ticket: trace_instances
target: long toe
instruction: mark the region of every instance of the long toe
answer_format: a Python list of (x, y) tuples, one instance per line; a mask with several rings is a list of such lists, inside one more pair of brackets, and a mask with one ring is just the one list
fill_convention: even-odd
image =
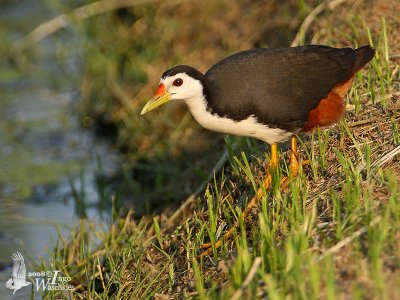
[[(272, 176), (269, 169), (268, 169), (265, 177), (263, 182), (263, 186), (258, 189), (256, 194), (248, 203), (245, 210), (243, 212), (241, 218), (247, 223), (248, 219), (247, 217), (251, 211), (258, 206), (258, 201), (263, 197), (264, 191), (270, 187), (272, 183)], [(222, 241), (226, 241), (230, 239), (234, 234), (237, 230), (239, 224), (236, 222), (224, 235), (221, 239), (217, 241), (214, 245), (215, 248), (220, 248), (222, 244)], [(212, 253), (213, 249), (213, 245), (210, 241), (209, 243), (205, 243), (198, 246), (199, 249), (207, 249), (197, 257), (203, 257), (208, 255)]]

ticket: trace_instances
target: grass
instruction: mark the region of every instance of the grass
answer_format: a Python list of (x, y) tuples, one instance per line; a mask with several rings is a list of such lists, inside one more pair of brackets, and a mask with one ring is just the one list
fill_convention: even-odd
[[(281, 145), (281, 160), (271, 188), (265, 191), (257, 209), (252, 212), (248, 225), (239, 217), (247, 202), (262, 184), (268, 148), (261, 143), (247, 139), (228, 139), (226, 144), (229, 154), (228, 162), (220, 172), (216, 173), (203, 193), (192, 204), (192, 209), (170, 223), (168, 211), (160, 214), (134, 219), (132, 210), (123, 218), (114, 208), (112, 218), (105, 228), (84, 220), (72, 231), (69, 239), (60, 238), (50, 255), (51, 266), (43, 262), (35, 268), (41, 270), (62, 270), (65, 276), (71, 277), (77, 289), (69, 296), (60, 292), (48, 292), (43, 296), (50, 299), (151, 299), (189, 298), (198, 299), (264, 298), (277, 299), (395, 299), (400, 297), (400, 224), (399, 155), (388, 156), (389, 152), (399, 154), (400, 88), (399, 63), (390, 56), (397, 53), (399, 21), (391, 17), (391, 11), (379, 10), (380, 5), (367, 2), (364, 6), (350, 7), (345, 5), (330, 15), (315, 21), (309, 39), (316, 43), (335, 45), (361, 45), (369, 42), (376, 48), (377, 54), (370, 65), (358, 74), (347, 99), (347, 117), (338, 124), (328, 129), (319, 129), (309, 136), (301, 135), (300, 156), (311, 161), (292, 181), (287, 191), (279, 191), (279, 178), (288, 173), (288, 156), (287, 145)], [(168, 117), (176, 108), (159, 113), (158, 117), (143, 124), (132, 116), (140, 107), (141, 100), (130, 110), (117, 105), (112, 115), (118, 118), (117, 125), (126, 127), (120, 134), (134, 134), (131, 141), (139, 150), (134, 154), (139, 156), (155, 145), (149, 156), (157, 154), (169, 160), (162, 152), (171, 150), (164, 140), (156, 144), (157, 139), (175, 135), (174, 141), (192, 137), (198, 128), (186, 135), (190, 126), (183, 115), (179, 115), (180, 123), (168, 123)], [(88, 59), (100, 60), (103, 64), (89, 66), (91, 74), (105, 75), (109, 92), (121, 101), (128, 89), (123, 88), (115, 65), (108, 63), (112, 53), (94, 51), (98, 45), (89, 44)], [(215, 241), (235, 222), (239, 222), (238, 234), (207, 258), (198, 258), (198, 246), (204, 242)], [(182, 58), (152, 53), (164, 49), (168, 43), (157, 49), (155, 41), (153, 47), (142, 53), (141, 67), (145, 68), (155, 56), (173, 63)], [(83, 101), (93, 101), (101, 87), (86, 79), (83, 84)], [(175, 26), (184, 30), (182, 19), (190, 17), (180, 10), (171, 25), (162, 18), (160, 26)], [(144, 21), (159, 15), (153, 6), (136, 11)], [(206, 46), (199, 41), (195, 50), (172, 47), (174, 53), (194, 52), (192, 57), (202, 58), (198, 49)], [(157, 26), (151, 38), (158, 42), (166, 33), (168, 42), (174, 40), (167, 27), (164, 33)], [(223, 4), (215, 3), (194, 17), (193, 24), (202, 24), (200, 18)], [(231, 45), (215, 55), (222, 55), (226, 51), (239, 46), (230, 41), (233, 30), (224, 42)], [(147, 147), (142, 146), (148, 133), (146, 127), (153, 131), (161, 126), (163, 130), (150, 135)], [(150, 91), (140, 85), (134, 88), (141, 99)], [(105, 92), (92, 107), (103, 109), (108, 106), (101, 102), (101, 97), (112, 97)], [(147, 79), (134, 67), (133, 82)], [(135, 47), (141, 52), (143, 40), (134, 37)], [(165, 178), (153, 179), (154, 188), (165, 183)], [(376, 5), (375, 19), (368, 14), (371, 5)], [(115, 50), (125, 49), (120, 43), (132, 42), (129, 36), (128, 41), (120, 40)], [(187, 39), (197, 28), (191, 28), (182, 35)], [(129, 55), (114, 53), (117, 58), (129, 59)], [(298, 2), (303, 11), (309, 9), (302, 0)], [(178, 194), (181, 185), (173, 187)], [(110, 32), (106, 31), (102, 38), (106, 39)], [(172, 13), (164, 7), (164, 13)], [(186, 157), (177, 156), (180, 161)]]
[[(84, 126), (96, 128), (100, 134), (111, 136), (116, 146), (122, 148), (126, 156), (127, 169), (134, 174), (128, 198), (142, 199), (136, 202), (135, 209), (137, 215), (160, 211), (187, 196), (203, 182), (224, 150), (221, 136), (202, 129), (192, 119), (186, 108), (179, 105), (171, 105), (148, 116), (139, 117), (141, 109), (146, 101), (152, 96), (163, 70), (177, 64), (189, 62), (203, 72), (217, 60), (235, 51), (251, 48), (256, 44), (275, 46), (284, 43), (289, 44), (287, 32), (295, 31), (302, 18), (308, 12), (306, 6), (290, 2), (276, 5), (280, 1), (250, 5), (251, 1), (241, 0), (230, 4), (219, 1), (208, 1), (206, 5), (195, 3), (183, 5), (178, 2), (165, 1), (161, 3), (141, 5), (130, 9), (123, 9), (76, 24), (76, 30), (84, 36), (84, 75), (81, 87), (80, 113)], [(264, 16), (273, 13), (281, 14), (272, 22), (267, 22)], [(210, 152), (205, 159), (204, 152)], [(256, 27), (264, 30), (254, 31)], [(227, 9), (230, 14), (223, 14)], [(144, 202), (143, 208), (138, 206)]]

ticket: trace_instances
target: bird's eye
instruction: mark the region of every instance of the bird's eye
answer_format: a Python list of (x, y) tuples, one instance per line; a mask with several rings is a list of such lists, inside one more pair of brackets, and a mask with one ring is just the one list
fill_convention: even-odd
[(174, 80), (173, 83), (174, 86), (181, 86), (183, 84), (183, 80), (180, 78), (178, 78)]

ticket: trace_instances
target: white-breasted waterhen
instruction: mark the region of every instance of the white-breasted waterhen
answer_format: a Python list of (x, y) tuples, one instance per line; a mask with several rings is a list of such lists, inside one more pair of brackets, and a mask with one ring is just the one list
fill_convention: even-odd
[[(345, 48), (336, 48), (318, 45), (308, 45), (299, 47), (276, 49), (254, 49), (233, 54), (214, 65), (204, 74), (189, 66), (179, 65), (164, 72), (155, 95), (143, 108), (141, 114), (146, 113), (171, 100), (181, 100), (186, 102), (195, 120), (205, 128), (215, 131), (242, 136), (253, 137), (271, 144), (271, 155), (270, 166), (275, 167), (278, 161), (276, 144), (291, 137), (290, 169), (293, 177), (297, 176), (299, 165), (297, 157), (297, 142), (294, 135), (300, 132), (307, 132), (319, 126), (327, 126), (337, 122), (345, 112), (344, 96), (351, 87), (355, 74), (374, 57), (375, 51), (369, 46), (364, 46), (357, 49)], [(263, 192), (261, 188), (248, 204), (242, 215), (244, 219), (256, 205)], [(235, 225), (215, 244), (216, 248), (221, 245), (221, 240), (226, 240), (237, 230)], [(267, 172), (263, 187), (268, 188), (272, 182), (270, 172)], [(201, 254), (206, 255), (212, 252), (211, 243), (199, 247), (210, 248)], [(281, 185), (287, 185), (287, 179)]]

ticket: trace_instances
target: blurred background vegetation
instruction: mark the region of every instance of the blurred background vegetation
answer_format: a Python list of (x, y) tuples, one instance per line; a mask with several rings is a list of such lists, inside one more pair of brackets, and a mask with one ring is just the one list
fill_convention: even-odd
[[(304, 17), (318, 1), (210, 1), (140, 1), (114, 1), (127, 5), (85, 18), (80, 19), (73, 13), (81, 7), (90, 6), (94, 1), (43, 1), (41, 7), (49, 11), (48, 16), (66, 12), (68, 24), (54, 34), (50, 25), (48, 39), (25, 45), (23, 50), (10, 44), (3, 45), (1, 51), (11, 59), (13, 73), (15, 62), (24, 72), (43, 72), (43, 68), (37, 64), (37, 56), (44, 43), (54, 50), (47, 59), (55, 59), (47, 67), (56, 72), (58, 76), (49, 76), (48, 83), (61, 87), (76, 87), (76, 115), (84, 128), (92, 129), (98, 136), (107, 140), (124, 155), (120, 170), (111, 177), (103, 178), (103, 183), (118, 189), (121, 196), (132, 203), (137, 215), (163, 209), (168, 205), (174, 206), (192, 193), (209, 175), (225, 148), (222, 135), (209, 132), (201, 128), (194, 122), (184, 106), (179, 103), (167, 106), (142, 118), (139, 113), (144, 103), (153, 93), (164, 70), (178, 64), (188, 64), (204, 72), (216, 62), (234, 52), (255, 47), (270, 47), (289, 46), (294, 35)], [(2, 6), (12, 6), (11, 1), (3, 1)]]
[[(111, 212), (111, 201), (126, 209), (133, 208), (135, 217), (174, 209), (188, 196), (204, 183), (227, 147), (221, 135), (204, 130), (196, 124), (182, 103), (173, 103), (142, 117), (139, 110), (152, 95), (164, 70), (178, 64), (188, 64), (204, 72), (216, 62), (234, 52), (255, 47), (289, 47), (301, 24), (314, 8), (324, 2), (319, 0), (256, 1), (244, 0), (229, 1), (137, 0), (92, 1), (52, 0), (0, 0), (0, 134), (0, 260), (9, 260), (9, 243), (14, 235), (26, 241), (36, 233), (45, 234), (43, 230), (33, 230), (31, 219), (21, 226), (22, 217), (16, 213), (38, 211), (48, 223), (51, 216), (66, 224), (71, 220), (62, 218), (71, 212), (80, 217), (98, 217), (90, 208)], [(358, 145), (375, 159), (392, 149), (388, 146), (398, 145), (398, 115), (396, 109), (388, 108), (389, 99), (398, 91), (398, 57), (400, 46), (398, 10), (394, 9), (396, 0), (354, 0), (332, 12), (329, 7), (301, 36), (300, 42), (354, 47), (372, 42), (378, 51), (377, 57), (356, 81), (347, 101), (350, 111), (344, 123), (317, 136), (331, 152), (321, 158), (311, 142), (307, 146), (317, 162), (329, 161), (329, 168), (322, 163), (312, 172), (306, 172), (314, 190), (304, 189), (304, 194), (314, 192), (319, 198), (319, 182), (324, 182), (322, 190), (329, 193), (319, 201), (318, 221), (337, 226), (337, 236), (330, 231), (320, 240), (318, 236), (303, 253), (310, 253), (314, 245), (328, 248), (343, 238), (341, 230), (357, 231), (366, 221), (355, 213), (357, 222), (346, 222), (342, 229), (335, 218), (352, 213), (351, 209), (335, 215), (331, 210), (341, 199), (332, 188), (331, 179), (351, 178), (352, 174), (343, 174), (347, 163), (358, 159)], [(246, 155), (239, 156), (237, 150), (228, 158), (241, 157), (226, 168), (206, 195), (209, 207), (203, 204), (189, 219), (182, 218), (179, 222), (186, 225), (161, 235), (157, 218), (133, 222), (129, 213), (126, 220), (111, 220), (110, 230), (100, 236), (104, 243), (92, 256), (86, 243), (88, 232), (95, 232), (96, 224), (86, 231), (84, 226), (74, 227), (71, 241), (64, 244), (62, 234), (55, 248), (53, 266), (72, 273), (80, 291), (100, 286), (98, 272), (89, 278), (88, 271), (99, 267), (99, 253), (109, 275), (124, 276), (121, 286), (137, 289), (144, 295), (153, 293), (154, 282), (178, 291), (175, 281), (181, 280), (193, 290), (193, 271), (190, 267), (191, 258), (185, 256), (204, 240), (204, 233), (210, 228), (207, 219), (214, 205), (221, 225), (233, 214), (226, 206), (239, 207), (252, 195), (252, 183), (237, 166)], [(231, 137), (227, 145), (235, 144), (246, 153), (255, 177), (262, 177), (266, 145), (258, 141)], [(299, 263), (295, 273), (284, 267), (275, 269), (279, 279), (278, 289), (284, 294), (301, 289), (305, 266)], [(202, 293), (201, 277), (205, 277), (210, 285), (217, 276), (223, 293), (226, 277), (210, 261), (202, 276), (196, 276), (196, 289)], [(234, 289), (239, 289), (249, 268), (249, 253), (254, 250), (267, 256), (270, 247), (259, 249), (251, 246), (248, 255), (238, 255), (237, 267), (241, 275)], [(377, 131), (365, 134), (364, 128), (349, 130), (346, 121), (355, 123), (373, 119), (381, 122), (370, 127)], [(286, 234), (272, 237), (280, 261), (284, 262), (286, 253), (280, 246), (290, 241)], [(267, 223), (287, 227), (278, 210)], [(332, 146), (349, 155), (340, 165)], [(162, 237), (182, 239), (164, 248)], [(354, 190), (361, 182), (349, 180), (348, 191)], [(114, 282), (110, 279), (108, 288), (115, 292)], [(174, 261), (168, 256), (180, 250)], [(345, 262), (340, 276), (349, 268)], [(297, 201), (286, 200), (285, 205), (289, 206)], [(150, 247), (156, 233), (158, 242)], [(242, 239), (243, 249), (247, 249), (246, 239)], [(130, 277), (138, 269), (137, 280)], [(192, 233), (196, 235), (195, 246), (191, 245), (193, 238)], [(365, 212), (364, 207), (357, 207), (358, 212)], [(16, 234), (7, 235), (11, 230), (16, 230)], [(48, 209), (58, 201), (59, 206)]]
[[(2, 0), (0, 4), (2, 8), (0, 35), (2, 41), (0, 48), (1, 62), (0, 83), (4, 91), (15, 91), (24, 86), (28, 75), (33, 86), (37, 85), (69, 94), (67, 104), (57, 111), (57, 131), (45, 115), (52, 112), (40, 108), (29, 99), (35, 92), (28, 91), (18, 109), (30, 112), (30, 104), (43, 113), (35, 122), (43, 129), (42, 135), (29, 137), (35, 144), (20, 145), (21, 151), (13, 151), (13, 146), (7, 143), (33, 127), (32, 123), (22, 123), (20, 117), (5, 125), (3, 131), (9, 137), (2, 143), (9, 145), (13, 156), (3, 156), (1, 182), (5, 187), (11, 181), (20, 188), (24, 197), (32, 196), (32, 189), (61, 180), (61, 174), (70, 174), (74, 178), (78, 178), (77, 172), (85, 172), (80, 159), (72, 160), (55, 159), (46, 164), (25, 162), (29, 147), (39, 147), (40, 157), (46, 156), (45, 148), (64, 145), (60, 140), (63, 130), (71, 127), (71, 116), (79, 121), (80, 128), (75, 128), (75, 138), (65, 144), (85, 145), (86, 149), (93, 143), (93, 151), (96, 155), (96, 186), (99, 202), (109, 204), (113, 195), (135, 209), (136, 216), (161, 211), (167, 207), (172, 210), (206, 181), (226, 147), (222, 135), (206, 131), (196, 124), (182, 103), (173, 103), (143, 117), (139, 113), (145, 101), (151, 97), (164, 70), (178, 64), (188, 64), (204, 72), (216, 62), (234, 52), (255, 47), (286, 47), (290, 45), (305, 17), (323, 1), (312, 0), (262, 1), (239, 0), (233, 1), (184, 1), (180, 0), (162, 1), (117, 0), (113, 1), (23, 1), (17, 2)], [(368, 43), (370, 38), (379, 38), (381, 17), (388, 14), (384, 1), (374, 4), (355, 1), (353, 7), (363, 13), (373, 11), (368, 21), (355, 14), (343, 17), (347, 22), (328, 19), (319, 21), (319, 28), (311, 28), (318, 33), (312, 40), (303, 35), (301, 42), (316, 42), (337, 46), (352, 46)], [(84, 180), (78, 179), (81, 191), (73, 185), (72, 194), (77, 203), (85, 202)], [(252, 144), (263, 155), (266, 145), (253, 140), (233, 138), (243, 144)], [(103, 165), (114, 159), (115, 149), (120, 159), (113, 167), (113, 172), (102, 172)], [(100, 154), (96, 151), (99, 138), (111, 146)], [(79, 137), (83, 129), (95, 134), (94, 140), (83, 140)], [(396, 16), (395, 10), (388, 19), (389, 25)], [(68, 149), (69, 155), (80, 152), (75, 148)], [(3, 103), (16, 103), (15, 99), (5, 101), (3, 96)], [(64, 13), (63, 18), (47, 21)], [(333, 37), (331, 26), (338, 27)], [(379, 24), (369, 29), (367, 24)], [(38, 98), (53, 97), (39, 95)]]
[[(143, 117), (139, 113), (145, 101), (151, 97), (164, 70), (178, 64), (188, 64), (204, 72), (216, 62), (232, 53), (255, 47), (286, 47), (290, 45), (304, 19), (321, 1), (314, 0), (260, 1), (241, 0), (233, 1), (180, 1), (144, 1), (126, 0), (104, 1), (23, 1), (17, 2), (2, 0), (3, 13), (1, 17), (0, 35), (3, 41), (0, 46), (1, 66), (0, 80), (3, 90), (16, 90), (28, 75), (43, 86), (68, 93), (70, 101), (58, 114), (65, 119), (60, 122), (63, 130), (72, 116), (78, 120), (81, 128), (88, 129), (123, 156), (114, 171), (107, 174), (98, 173), (95, 180), (102, 202), (110, 202), (111, 196), (116, 194), (135, 209), (136, 216), (174, 208), (206, 181), (226, 147), (222, 135), (207, 131), (196, 124), (182, 103), (173, 103)], [(78, 161), (69, 161), (61, 166), (58, 159), (47, 165), (27, 164), (20, 168), (14, 164), (25, 160), (15, 152), (13, 159), (3, 158), (1, 181), (5, 184), (11, 180), (29, 197), (32, 188), (60, 180), (61, 174), (82, 172), (82, 164)], [(346, 19), (348, 27), (337, 21), (335, 26), (339, 26), (334, 39), (331, 31), (318, 28), (318, 41), (329, 45), (350, 46), (369, 42), (366, 29), (359, 35), (357, 28), (366, 28), (366, 22), (353, 14)], [(14, 130), (9, 139), (15, 138), (16, 128), (29, 128), (31, 124), (22, 125), (19, 119), (5, 126)], [(109, 160), (107, 150), (99, 155), (99, 168)], [(257, 146), (262, 154), (266, 146), (258, 141), (238, 139)], [(373, 6), (358, 1), (355, 6), (363, 10), (372, 10)], [(52, 128), (43, 116), (39, 121), (44, 129)], [(379, 4), (370, 18), (379, 18)], [(60, 142), (56, 138), (48, 143), (49, 148)], [(372, 35), (379, 35), (379, 29), (372, 28)], [(75, 192), (76, 201), (86, 201)], [(48, 20), (65, 13), (63, 19)], [(313, 42), (302, 36), (301, 42)], [(32, 138), (43, 145), (43, 139)], [(332, 22), (327, 20), (327, 30)], [(30, 108), (25, 102), (22, 107)], [(73, 143), (80, 143), (78, 137)], [(53, 131), (52, 136), (59, 134)], [(73, 149), (69, 152), (80, 152)]]
[[(164, 70), (178, 64), (188, 64), (204, 72), (217, 61), (234, 52), (248, 48), (289, 46), (291, 39), (312, 2), (306, 4), (302, 1), (167, 1), (151, 3), (117, 10), (107, 14), (97, 16), (79, 24), (84, 43), (82, 59), (84, 66), (79, 109), (83, 125), (95, 128), (98, 134), (110, 138), (126, 154), (122, 172), (130, 181), (130, 196), (134, 198), (136, 210), (150, 212), (157, 208), (164, 208), (166, 204), (177, 203), (192, 193), (208, 175), (225, 148), (222, 136), (204, 130), (193, 121), (183, 104), (170, 105), (144, 117), (138, 116), (143, 104), (153, 93)], [(270, 18), (278, 14), (279, 18)]]

